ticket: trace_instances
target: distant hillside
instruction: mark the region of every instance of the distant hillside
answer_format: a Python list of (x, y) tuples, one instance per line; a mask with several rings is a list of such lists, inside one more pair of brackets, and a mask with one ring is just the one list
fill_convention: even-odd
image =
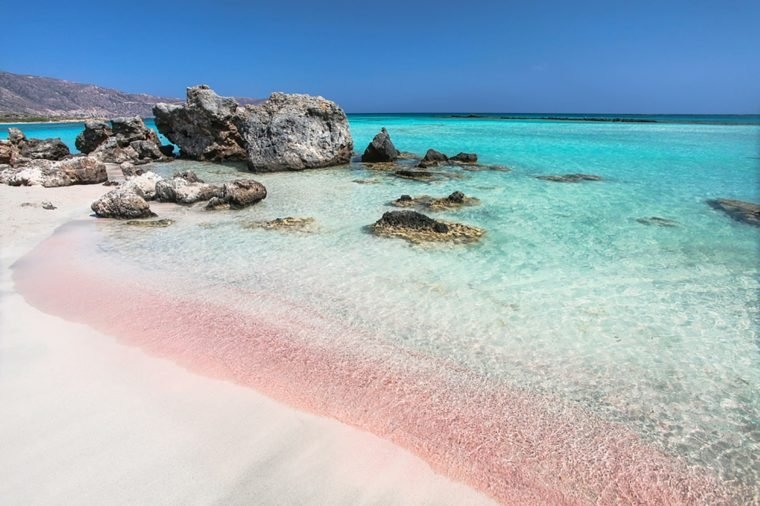
[[(17, 118), (21, 120), (31, 118), (107, 118), (138, 115), (144, 117), (152, 117), (152, 108), (157, 102), (176, 103), (183, 103), (184, 99), (160, 97), (143, 94), (132, 94), (88, 84), (81, 84), (59, 79), (27, 75), (22, 75), (0, 71), (0, 118), (7, 119)], [(260, 100), (237, 98), (241, 104), (256, 103)]]

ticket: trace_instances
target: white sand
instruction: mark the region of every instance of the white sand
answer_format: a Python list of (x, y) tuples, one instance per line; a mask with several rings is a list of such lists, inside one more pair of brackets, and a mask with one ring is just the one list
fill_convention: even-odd
[[(66, 221), (89, 216), (88, 203), (109, 189), (101, 186), (80, 186), (56, 189), (0, 187), (0, 439), (0, 504), (437, 504), (490, 504), (488, 497), (433, 472), (425, 462), (395, 445), (338, 422), (300, 412), (266, 398), (254, 390), (192, 374), (169, 361), (146, 355), (90, 328), (39, 312), (15, 292), (9, 266)], [(48, 211), (38, 206), (42, 200), (52, 201), (59, 209)], [(22, 202), (34, 202), (38, 207), (22, 207)]]

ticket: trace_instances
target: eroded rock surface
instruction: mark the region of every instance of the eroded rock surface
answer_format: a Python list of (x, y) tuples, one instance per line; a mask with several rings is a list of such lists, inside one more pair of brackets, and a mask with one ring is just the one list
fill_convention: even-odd
[(148, 202), (140, 195), (135, 191), (119, 187), (107, 193), (91, 204), (92, 211), (99, 217), (121, 219), (134, 219), (147, 218), (157, 216), (150, 209)]
[(439, 221), (415, 211), (405, 210), (407, 211), (391, 211), (384, 213), (382, 217), (369, 228), (377, 235), (402, 238), (414, 243), (425, 242), (448, 242), (461, 243), (474, 242), (480, 239), (486, 232), (482, 229), (462, 224)]
[(365, 150), (361, 158), (361, 162), (372, 163), (377, 163), (390, 162), (395, 160), (399, 157), (400, 153), (394, 145), (387, 130), (383, 127), (379, 133), (374, 137)]
[(576, 173), (577, 174), (550, 175), (536, 176), (537, 179), (549, 181), (553, 182), (574, 183), (585, 181), (599, 181), (603, 179), (599, 176), (586, 174)]
[(735, 220), (744, 223), (755, 226), (760, 227), (760, 204), (738, 200), (718, 198), (718, 199), (707, 200), (707, 204), (713, 208), (722, 211)]

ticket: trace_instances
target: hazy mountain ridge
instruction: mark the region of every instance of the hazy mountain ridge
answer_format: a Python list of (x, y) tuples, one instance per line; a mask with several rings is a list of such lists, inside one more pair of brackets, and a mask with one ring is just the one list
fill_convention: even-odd
[[(152, 109), (155, 104), (161, 102), (182, 104), (185, 99), (152, 96), (147, 94), (135, 94), (89, 84), (76, 83), (60, 79), (28, 75), (23, 75), (0, 71), (0, 116), (25, 118), (23, 117), (76, 118), (111, 118), (121, 116), (130, 116), (153, 117)], [(236, 98), (241, 104), (258, 103), (257, 99)]]

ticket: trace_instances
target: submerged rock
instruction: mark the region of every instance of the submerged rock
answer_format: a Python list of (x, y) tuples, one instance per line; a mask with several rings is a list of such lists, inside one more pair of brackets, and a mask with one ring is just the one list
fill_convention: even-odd
[(486, 232), (479, 228), (461, 224), (438, 221), (415, 211), (390, 211), (383, 214), (382, 218), (373, 224), (370, 228), (377, 235), (403, 238), (414, 243), (425, 242), (449, 242), (462, 243), (478, 241)]
[(423, 181), (427, 182), (435, 178), (436, 174), (432, 172), (426, 171), (414, 170), (402, 169), (394, 172), (395, 175), (402, 178)]
[(316, 221), (311, 217), (285, 217), (267, 221), (259, 221), (247, 223), (241, 226), (250, 229), (281, 230), (292, 230), (303, 231), (311, 226)]
[(121, 188), (116, 188), (103, 196), (91, 204), (91, 208), (98, 217), (121, 219), (134, 219), (147, 218), (157, 216), (150, 209), (148, 202), (140, 195), (134, 191)]
[(273, 93), (264, 103), (246, 108), (248, 114), (240, 127), (246, 143), (249, 169), (256, 171), (298, 170), (333, 166), (349, 163), (353, 150), (353, 143), (346, 114), (337, 104), (324, 98), (298, 94)]
[(707, 200), (707, 204), (713, 208), (722, 211), (735, 220), (747, 224), (760, 227), (760, 204), (737, 200), (719, 198), (715, 199)]
[(168, 219), (159, 219), (155, 220), (130, 220), (123, 223), (128, 226), (132, 226), (146, 228), (164, 228), (174, 224), (174, 220)]
[(408, 195), (403, 195), (398, 199), (392, 202), (391, 204), (398, 207), (413, 207), (427, 209), (433, 211), (447, 210), (460, 208), (466, 206), (478, 205), (481, 202), (475, 198), (466, 196), (461, 191), (456, 191), (446, 197), (442, 198), (437, 198), (426, 195), (416, 197), (412, 197)]
[(535, 176), (538, 179), (554, 182), (577, 183), (583, 181), (599, 181), (603, 179), (599, 176), (595, 175), (583, 174), (578, 173), (576, 174), (554, 175)]
[(395, 160), (399, 157), (400, 153), (395, 147), (391, 140), (390, 136), (384, 126), (379, 133), (374, 137), (365, 150), (360, 161), (367, 163), (375, 163), (390, 162)]
[(636, 221), (641, 224), (648, 225), (664, 227), (675, 227), (679, 226), (678, 222), (668, 219), (655, 216), (649, 217), (637, 218)]

